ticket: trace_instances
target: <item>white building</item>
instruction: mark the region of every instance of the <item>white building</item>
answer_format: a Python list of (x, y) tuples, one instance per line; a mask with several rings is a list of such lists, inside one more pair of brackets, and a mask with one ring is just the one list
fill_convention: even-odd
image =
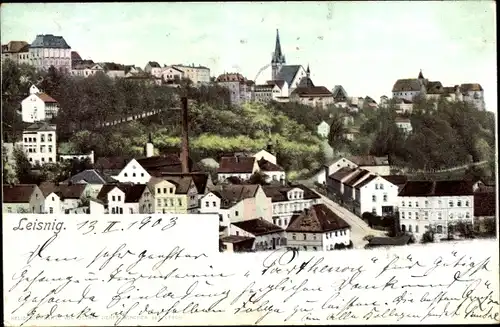
[(150, 180), (151, 176), (137, 161), (136, 159), (131, 159), (120, 172), (117, 176), (113, 176), (113, 178), (123, 183), (145, 184)]
[(247, 79), (238, 73), (226, 73), (219, 76), (216, 80), (217, 84), (221, 85), (229, 90), (231, 103), (235, 105), (240, 105), (244, 103), (249, 102), (254, 100), (254, 96), (255, 84), (253, 81)]
[(184, 76), (184, 72), (181, 70), (173, 66), (167, 66), (162, 69), (161, 77), (166, 84), (178, 85)]
[(398, 128), (400, 128), (405, 134), (409, 134), (413, 131), (411, 121), (409, 118), (406, 118), (396, 117), (395, 122)]
[(283, 228), (287, 228), (293, 215), (301, 212), (305, 209), (310, 208), (312, 205), (321, 203), (321, 196), (303, 185), (292, 186), (272, 185), (265, 185), (263, 189), (267, 197), (271, 199), (272, 203), (272, 219), (274, 224)]
[(384, 216), (393, 214), (396, 210), (398, 203), (398, 185), (393, 184), (381, 176), (375, 174), (371, 174), (353, 185), (354, 191), (353, 211), (360, 216), (367, 211), (378, 216)]
[(1, 51), (2, 53), (1, 60), (3, 64), (6, 59), (8, 59), (18, 64), (29, 63), (29, 44), (24, 41), (11, 41), (1, 46)]
[(2, 211), (5, 213), (43, 213), (44, 197), (42, 192), (36, 184), (16, 184), (18, 185), (3, 184), (3, 196)]
[(22, 146), (26, 154), (29, 161), (32, 165), (42, 165), (46, 163), (56, 163), (57, 157), (56, 125), (51, 125), (45, 122), (37, 122), (26, 128), (23, 132), (23, 142)]
[(71, 70), (71, 47), (66, 42), (62, 36), (55, 36), (51, 34), (44, 35), (37, 35), (35, 39), (31, 44), (29, 48), (29, 57), (30, 63), (38, 69), (44, 70), (48, 70), (50, 66), (54, 66), (57, 69), (69, 73)]
[(358, 168), (357, 164), (351, 161), (347, 158), (342, 157), (332, 161), (330, 164), (324, 166), (318, 175), (318, 180), (317, 178), (318, 183), (323, 184), (321, 185), (326, 185), (326, 181), (327, 177), (333, 174), (342, 168), (346, 167), (349, 168)]
[(433, 228), (438, 238), (445, 237), (448, 233), (448, 228), (451, 224), (461, 221), (472, 223), (474, 222), (474, 196), (472, 183), (465, 181), (408, 181), (398, 195), (401, 230), (413, 233), (418, 240), (428, 228)]
[(396, 113), (400, 114), (407, 113), (412, 113), (413, 109), (413, 101), (405, 99), (396, 99), (395, 102)]
[(21, 102), (22, 112), (22, 118), (23, 122), (29, 122), (31, 123), (39, 121), (48, 120), (56, 117), (59, 110), (59, 105), (57, 101), (45, 93), (41, 92), (36, 86), (32, 85), (30, 88), (30, 95)]
[(239, 157), (236, 156), (232, 157), (223, 157), (220, 159), (219, 168), (217, 169), (217, 173), (218, 181), (222, 182), (231, 177), (236, 177), (242, 180), (248, 180), (252, 175), (260, 170), (258, 163), (258, 160), (254, 157)]
[(41, 183), (40, 188), (44, 194), (45, 199), (44, 204), (44, 209), (43, 213), (52, 214), (70, 213), (70, 210), (81, 207), (82, 205), (82, 201), (86, 195), (86, 190), (88, 186), (84, 184), (77, 184), (69, 185), (65, 184), (57, 185), (50, 183)]
[(104, 73), (104, 68), (100, 65), (96, 63), (92, 64), (79, 64), (72, 67), (71, 73), (73, 76), (86, 77), (92, 76), (100, 72)]
[(101, 189), (97, 197), (97, 201), (93, 201), (96, 203), (91, 203), (91, 211), (93, 206), (98, 212), (103, 211), (110, 214), (132, 214), (143, 213), (141, 210), (141, 200), (144, 198), (150, 197), (151, 193), (147, 186), (144, 184), (120, 184), (116, 185), (104, 185)]
[(258, 159), (259, 172), (265, 176), (265, 181), (268, 183), (275, 182), (279, 182), (284, 183), (284, 182), (286, 178), (286, 174), (283, 168), (282, 167), (267, 160), (263, 158), (262, 157), (259, 161)]
[(265, 103), (272, 101), (283, 102), (288, 100), (289, 92), (288, 82), (281, 80), (279, 81), (269, 81), (265, 84), (255, 85), (255, 101)]
[(351, 238), (350, 225), (326, 206), (323, 204), (316, 204), (302, 213), (293, 217), (288, 227), (286, 228), (288, 247), (299, 250), (310, 251), (327, 251), (334, 250), (336, 245), (349, 246), (351, 242)]
[(155, 77), (160, 78), (162, 77), (162, 68), (159, 63), (154, 61), (149, 61), (151, 62), (148, 62), (144, 69), (145, 72)]
[(258, 251), (263, 251), (279, 249), (287, 245), (286, 233), (282, 228), (271, 223), (261, 218), (231, 223), (229, 227), (229, 234), (231, 235), (247, 237), (252, 237), (255, 239), (253, 245), (253, 250)]
[(322, 137), (325, 138), (327, 138), (329, 134), (330, 130), (330, 126), (327, 122), (323, 121), (317, 126), (317, 134)]
[(197, 86), (209, 84), (210, 82), (210, 69), (207, 67), (199, 65), (195, 67), (194, 63), (191, 65), (183, 65), (181, 64), (172, 66), (180, 70), (184, 73), (183, 77), (190, 79), (195, 87)]
[(261, 150), (254, 154), (252, 156), (256, 158), (257, 160), (264, 159), (274, 164), (277, 164), (277, 159), (275, 155), (268, 151), (272, 151), (271, 146), (270, 148), (269, 144), (267, 150)]

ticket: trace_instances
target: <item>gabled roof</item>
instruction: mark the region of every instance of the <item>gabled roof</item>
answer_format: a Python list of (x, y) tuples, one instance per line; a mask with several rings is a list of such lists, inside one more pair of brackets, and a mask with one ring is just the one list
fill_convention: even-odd
[(56, 131), (56, 125), (50, 124), (47, 122), (37, 122), (28, 126), (25, 130), (26, 131)]
[(334, 89), (332, 91), (332, 96), (335, 98), (348, 98), (348, 94), (347, 93), (343, 87), (342, 85), (335, 85)]
[(267, 234), (279, 232), (283, 232), (282, 228), (267, 221), (262, 218), (253, 219), (237, 222), (231, 224), (247, 232), (256, 236), (266, 235)]
[(287, 195), (288, 192), (293, 189), (298, 188), (304, 191), (303, 199), (317, 199), (322, 197), (317, 193), (303, 185), (294, 185), (296, 186), (288, 185), (285, 186), (281, 185), (263, 185), (263, 189), (266, 195), (266, 197), (271, 198), (272, 202), (278, 202), (289, 201)]
[(442, 94), (444, 90), (443, 86), (442, 86), (441, 82), (437, 81), (431, 81), (427, 83), (426, 88), (426, 93), (429, 94)]
[(225, 73), (218, 76), (216, 81), (219, 82), (245, 82), (246, 80), (246, 78), (242, 75), (239, 73)]
[(118, 182), (114, 179), (106, 175), (101, 173), (94, 169), (87, 169), (77, 174), (72, 176), (64, 182), (69, 183), (67, 182), (77, 183), (81, 181), (84, 181), (89, 184), (99, 184), (116, 183)]
[(378, 177), (378, 176), (373, 174), (369, 176), (357, 185), (355, 187), (356, 189), (360, 189)]
[(36, 93), (36, 97), (37, 96), (45, 103), (57, 103), (57, 101), (50, 96), (45, 93)]
[(19, 184), (15, 185), (3, 184), (3, 203), (28, 203), (34, 191), (37, 186), (34, 184)]
[(126, 188), (125, 193), (125, 203), (137, 203), (146, 189), (147, 186), (144, 184), (137, 184), (133, 185), (130, 185), (132, 186)]
[(160, 177), (164, 178), (168, 180), (173, 177), (188, 177), (192, 179), (197, 189), (199, 195), (200, 194), (204, 194), (210, 177), (208, 173), (200, 172), (179, 173), (171, 172), (154, 172), (154, 176)]
[(220, 165), (216, 172), (221, 173), (253, 173), (254, 164), (257, 158), (251, 157), (222, 157), (220, 161)]
[(298, 65), (283, 65), (280, 70), (276, 77), (276, 80), (282, 80), (286, 81), (289, 85), (291, 85), (295, 77), (302, 66)]
[(261, 158), (258, 162), (258, 163), (260, 170), (265, 171), (277, 171), (281, 172), (285, 170), (280, 166), (269, 161), (263, 158)]
[(473, 183), (468, 181), (458, 180), (453, 181), (408, 181), (400, 192), (398, 196), (411, 196), (415, 197), (422, 196), (464, 196), (473, 195)]
[(316, 96), (327, 97), (332, 96), (332, 94), (326, 87), (322, 86), (317, 86), (319, 87), (298, 87), (291, 93), (297, 95), (301, 97), (312, 97)]
[(421, 89), (421, 85), (418, 79), (401, 79), (397, 80), (393, 87), (392, 92), (396, 92), (415, 91), (420, 91)]
[(86, 188), (86, 184), (61, 184), (57, 185), (51, 182), (41, 183), (40, 188), (45, 198), (52, 193), (58, 195), (61, 200), (68, 199), (80, 199), (84, 194)]
[(161, 68), (160, 64), (158, 62), (154, 61), (149, 61), (147, 65), (148, 65), (152, 68)]
[(327, 177), (337, 181), (341, 181), (344, 178), (357, 170), (357, 168), (343, 167), (342, 168), (338, 170), (334, 173)]
[(313, 82), (309, 77), (305, 76), (306, 77), (302, 77), (297, 87), (312, 88), (316, 87), (315, 86)]
[(210, 189), (209, 191), (214, 194), (221, 199), (221, 208), (230, 208), (235, 204), (245, 199), (255, 197), (256, 194), (260, 186), (256, 185), (240, 184), (242, 185), (230, 184), (232, 185), (218, 185)]
[(101, 157), (97, 159), (95, 164), (95, 168), (99, 169), (108, 170), (120, 170), (124, 168), (129, 160), (128, 158), (119, 156), (116, 156), (112, 157)]
[(363, 178), (370, 174), (370, 172), (366, 170), (362, 169), (360, 169), (354, 173), (349, 179), (344, 182), (344, 185), (351, 187), (352, 187), (357, 183)]
[(66, 42), (62, 36), (55, 36), (51, 34), (47, 34), (45, 35), (37, 35), (35, 40), (31, 43), (31, 48), (53, 48), (66, 49), (70, 49), (70, 47)]
[(350, 228), (350, 225), (330, 209), (324, 204), (316, 204), (307, 209), (302, 214), (294, 216), (292, 218), (289, 225), (286, 230), (288, 232), (304, 232), (321, 233)]
[(484, 216), (488, 217), (489, 216), (496, 216), (496, 194), (494, 190), (493, 192), (489, 192), (477, 193), (474, 194), (474, 216), (479, 217)]
[(72, 61), (76, 60), (78, 61), (82, 60), (82, 59), (78, 52), (76, 51), (71, 51), (71, 59)]

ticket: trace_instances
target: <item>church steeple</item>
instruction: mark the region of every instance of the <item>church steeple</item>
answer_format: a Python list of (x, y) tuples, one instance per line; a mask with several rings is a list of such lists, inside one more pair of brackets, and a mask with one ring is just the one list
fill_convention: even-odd
[(421, 68), (418, 76), (419, 81), (420, 80), (423, 80), (424, 79), (423, 74)]
[(308, 64), (306, 72), (308, 79), (310, 76), (310, 69), (309, 64)]
[(275, 80), (280, 70), (282, 65), (286, 63), (285, 57), (283, 54), (281, 47), (279, 32), (278, 28), (276, 31), (276, 36), (275, 49), (271, 60), (272, 72), (272, 80)]

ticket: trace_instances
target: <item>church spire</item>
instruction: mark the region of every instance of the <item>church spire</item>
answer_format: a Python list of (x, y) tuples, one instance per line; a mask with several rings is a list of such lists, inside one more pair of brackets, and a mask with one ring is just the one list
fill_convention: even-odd
[(285, 62), (285, 58), (282, 52), (280, 40), (279, 31), (277, 28), (276, 33), (276, 35), (275, 50), (273, 54), (272, 61), (271, 63), (282, 64), (286, 63)]
[(421, 68), (418, 76), (418, 79), (424, 79), (422, 71), (422, 70)]
[(310, 75), (310, 69), (309, 64), (308, 64), (306, 72), (307, 73), (307, 77), (311, 76)]

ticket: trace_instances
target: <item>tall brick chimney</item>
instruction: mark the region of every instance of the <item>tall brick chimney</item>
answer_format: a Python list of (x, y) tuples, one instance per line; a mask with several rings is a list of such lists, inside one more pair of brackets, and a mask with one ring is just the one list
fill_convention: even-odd
[(182, 173), (189, 173), (189, 148), (188, 125), (188, 101), (187, 97), (182, 97), (181, 99), (182, 105), (182, 109), (181, 107), (182, 112), (181, 125), (182, 132), (181, 137), (181, 153)]

